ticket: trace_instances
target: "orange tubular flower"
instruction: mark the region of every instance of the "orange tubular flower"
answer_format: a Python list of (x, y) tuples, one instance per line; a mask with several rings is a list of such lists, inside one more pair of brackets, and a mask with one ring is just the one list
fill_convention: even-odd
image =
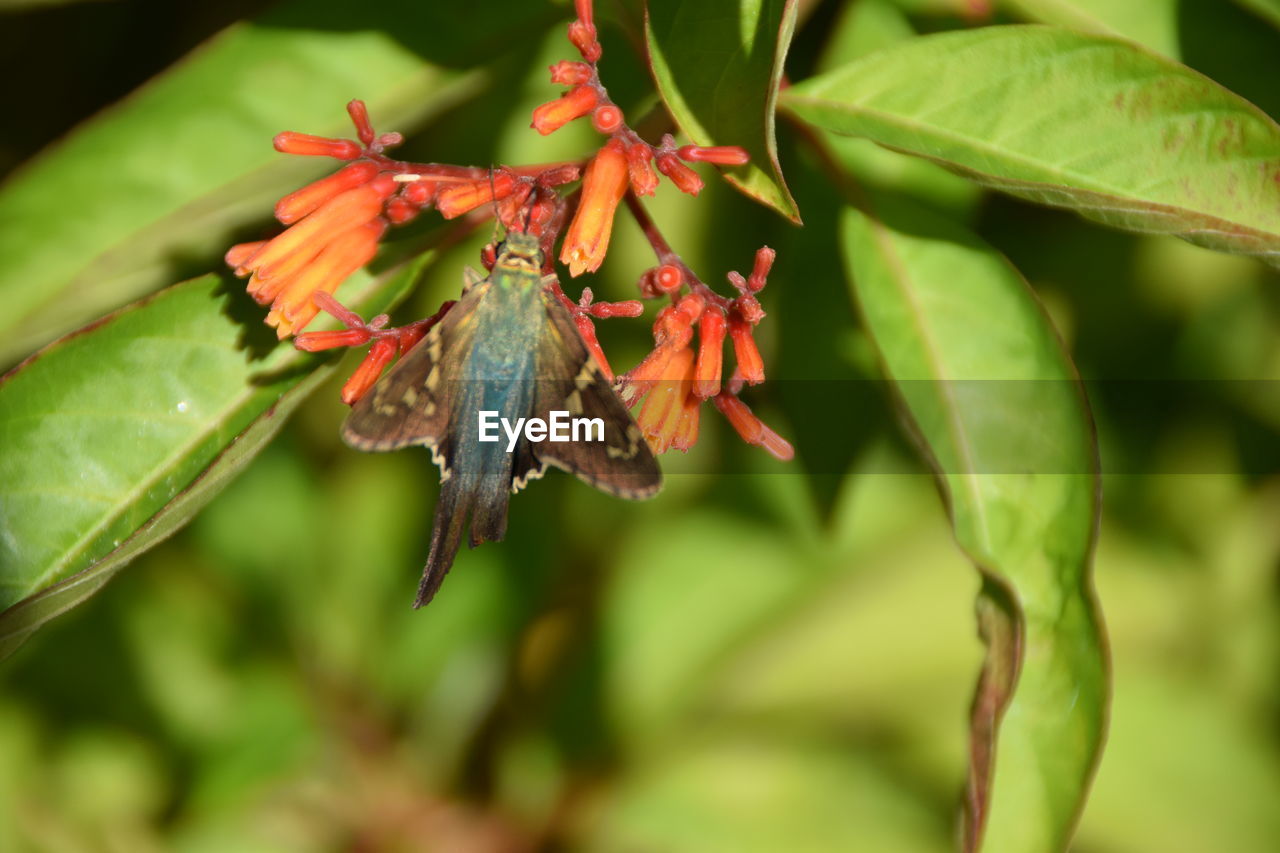
[(517, 179), (511, 172), (497, 171), (487, 178), (450, 185), (440, 190), (436, 199), (436, 207), (444, 219), (452, 219), (484, 205), (491, 204), (510, 195), (516, 189)]
[(316, 292), (333, 293), (349, 275), (370, 261), (376, 253), (378, 243), (387, 225), (383, 220), (375, 220), (351, 230), (329, 244), (295, 277), (276, 296), (266, 321), (270, 325), (276, 326), (278, 337), (282, 339), (302, 329), (315, 317), (319, 310), (312, 298)]
[(758, 419), (745, 403), (729, 393), (722, 393), (713, 398), (715, 404), (745, 442), (761, 447), (781, 461), (789, 461), (795, 456), (792, 445)]
[(762, 383), (765, 378), (763, 359), (760, 354), (752, 333), (752, 326), (744, 320), (734, 316), (729, 323), (729, 332), (733, 345), (740, 376), (749, 384), (754, 385)]
[(598, 91), (593, 87), (585, 84), (578, 86), (556, 100), (545, 103), (534, 109), (531, 126), (542, 135), (548, 135), (571, 121), (587, 114), (595, 108), (599, 99)]
[(686, 451), (696, 441), (698, 420), (697, 410), (701, 401), (692, 393), (694, 378), (694, 352), (685, 346), (673, 354), (665, 365), (664, 375), (656, 380), (646, 396), (636, 422), (654, 453), (661, 453), (673, 446)]
[(318, 291), (332, 293), (346, 277), (372, 259), (387, 222), (380, 216), (385, 202), (398, 187), (391, 177), (364, 169), (345, 168), (335, 175), (317, 182), (284, 199), (281, 220), (296, 222), (270, 241), (236, 245), (225, 256), (239, 276), (252, 273), (247, 290), (259, 303), (273, 305), (266, 320), (282, 338), (302, 330), (318, 312), (310, 298)]
[(726, 331), (726, 320), (724, 312), (718, 308), (713, 307), (703, 312), (699, 326), (699, 346), (696, 360), (694, 394), (701, 399), (713, 397), (719, 393), (721, 380), (723, 353), (723, 344)]
[(282, 198), (276, 205), (275, 212), (277, 220), (283, 224), (290, 225), (314, 211), (323, 204), (343, 192), (353, 189), (369, 182), (377, 175), (379, 169), (376, 164), (366, 161), (347, 165), (337, 172), (313, 183)]
[(373, 344), (365, 358), (357, 369), (344, 385), (340, 394), (342, 401), (348, 405), (352, 405), (362, 397), (377, 382), (383, 370), (396, 354), (396, 342), (389, 338), (382, 338)]
[(616, 139), (608, 141), (586, 168), (579, 205), (562, 246), (560, 260), (568, 266), (573, 277), (598, 269), (606, 254), (616, 207), (626, 193), (628, 181), (628, 164), (623, 143)]

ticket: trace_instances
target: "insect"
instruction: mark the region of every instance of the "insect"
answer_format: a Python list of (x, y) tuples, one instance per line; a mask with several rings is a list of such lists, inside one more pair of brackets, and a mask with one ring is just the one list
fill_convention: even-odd
[[(414, 606), (420, 607), (431, 601), (456, 556), (465, 524), (470, 520), (470, 546), (504, 538), (510, 495), (554, 465), (597, 488), (626, 499), (645, 499), (657, 493), (663, 483), (659, 466), (636, 424), (585, 345), (568, 310), (550, 290), (542, 275), (544, 257), (537, 236), (512, 230), (498, 246), (491, 274), (486, 279), (468, 269), (464, 294), (457, 304), (354, 406), (342, 428), (345, 443), (362, 451), (389, 451), (415, 445), (426, 445), (441, 471), (441, 490), (436, 509), (429, 553)], [(604, 422), (599, 441), (532, 441), (527, 433), (494, 441), (482, 428), (483, 417), (515, 423), (522, 418), (550, 419), (553, 411)]]

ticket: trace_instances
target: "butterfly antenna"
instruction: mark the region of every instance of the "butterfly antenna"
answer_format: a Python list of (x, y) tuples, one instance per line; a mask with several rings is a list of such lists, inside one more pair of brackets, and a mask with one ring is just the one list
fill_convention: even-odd
[(491, 203), (493, 211), (494, 224), (493, 237), (493, 242), (496, 246), (498, 242), (498, 230), (500, 226), (505, 227), (501, 221), (496, 196), (496, 188), (494, 178), (494, 167), (491, 163), (488, 173), (488, 177), (491, 191)]

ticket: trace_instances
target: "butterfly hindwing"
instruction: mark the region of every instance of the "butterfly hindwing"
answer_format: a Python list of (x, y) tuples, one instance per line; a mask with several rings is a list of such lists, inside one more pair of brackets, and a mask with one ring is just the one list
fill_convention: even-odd
[[(568, 411), (571, 418), (601, 419), (604, 424), (604, 441), (541, 442), (530, 451), (541, 463), (553, 465), (573, 474), (595, 488), (627, 499), (644, 499), (656, 494), (662, 483), (661, 471), (640, 430), (584, 343), (570, 314), (554, 295), (544, 292), (543, 303), (549, 319), (538, 355), (538, 391), (534, 408), (537, 416), (548, 420), (552, 410)], [(528, 479), (541, 475), (543, 467), (524, 472), (514, 485), (518, 488)]]
[(414, 445), (424, 445), (430, 448), (439, 465), (447, 456), (447, 443), (453, 394), (457, 389), (458, 360), (448, 355), (467, 352), (476, 333), (474, 312), (489, 284), (482, 283), (470, 288), (460, 301), (363, 397), (354, 405), (342, 427), (342, 437), (349, 446), (366, 451), (390, 451)]

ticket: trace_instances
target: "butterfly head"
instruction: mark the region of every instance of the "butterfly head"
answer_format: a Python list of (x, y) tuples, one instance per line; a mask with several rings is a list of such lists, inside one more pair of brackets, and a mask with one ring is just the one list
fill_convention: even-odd
[(501, 243), (497, 246), (494, 270), (500, 269), (511, 271), (530, 272), (540, 276), (544, 261), (544, 257), (539, 238), (531, 234), (518, 231), (509, 231)]

